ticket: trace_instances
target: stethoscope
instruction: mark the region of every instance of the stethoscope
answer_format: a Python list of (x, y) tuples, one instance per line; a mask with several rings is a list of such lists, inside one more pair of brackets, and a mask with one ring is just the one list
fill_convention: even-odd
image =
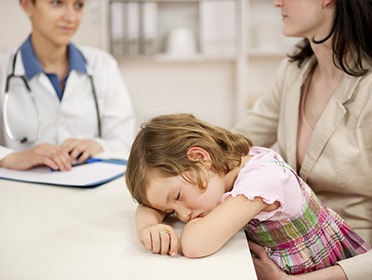
[[(30, 87), (24, 75), (15, 75), (15, 67), (17, 56), (19, 52), (18, 49), (14, 56), (13, 61), (12, 68), (12, 72), (7, 76), (6, 81), (4, 99), (3, 112), (4, 120), (4, 125), (7, 136), (13, 141), (22, 143), (30, 143), (35, 142), (38, 138), (40, 134), (40, 123), (39, 114), (35, 99), (33, 95)], [(11, 78), (18, 78), (22, 80), (25, 87), (30, 95), (37, 116), (38, 122), (36, 137), (33, 139), (28, 138), (27, 136), (21, 137), (16, 137), (12, 131), (10, 127), (8, 118), (9, 86)], [(92, 89), (96, 112), (98, 128), (98, 136), (100, 137), (102, 136), (101, 127), (101, 122), (97, 96), (94, 84), (92, 75), (88, 73), (88, 75)], [(82, 58), (86, 61), (85, 57)]]

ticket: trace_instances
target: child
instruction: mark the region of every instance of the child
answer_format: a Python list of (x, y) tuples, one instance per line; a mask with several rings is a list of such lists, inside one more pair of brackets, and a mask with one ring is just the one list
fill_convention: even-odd
[(173, 228), (161, 223), (167, 215), (175, 213), (181, 221), (186, 223), (180, 238), (182, 253), (188, 257), (202, 257), (215, 253), (238, 231), (245, 227), (248, 238), (265, 247), (268, 254), (287, 274), (298, 274), (332, 266), (339, 260), (366, 252), (370, 248), (343, 220), (340, 216), (323, 205), (308, 186), (292, 170), (277, 153), (269, 149), (254, 146), (244, 136), (203, 122), (188, 114), (157, 116), (142, 127), (132, 146), (126, 172), (126, 182), (131, 195), (139, 204), (136, 215), (136, 222), (139, 241), (149, 250), (155, 253), (175, 255), (178, 251), (179, 238)]

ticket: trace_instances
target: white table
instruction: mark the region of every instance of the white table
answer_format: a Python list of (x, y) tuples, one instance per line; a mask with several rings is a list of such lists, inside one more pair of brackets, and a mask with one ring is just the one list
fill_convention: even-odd
[(137, 240), (135, 230), (134, 213), (136, 206), (125, 186), (124, 178), (123, 177), (94, 189), (71, 188), (0, 180), (0, 280), (113, 280), (117, 279), (136, 280), (157, 279), (161, 280), (230, 279), (257, 279), (244, 233), (240, 232), (217, 253), (209, 257), (198, 259), (190, 259), (180, 256), (174, 257), (157, 255), (147, 252)]

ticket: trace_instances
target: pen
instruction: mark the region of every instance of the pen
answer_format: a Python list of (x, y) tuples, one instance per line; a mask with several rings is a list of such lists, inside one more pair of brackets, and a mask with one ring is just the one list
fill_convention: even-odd
[[(96, 162), (112, 163), (113, 164), (125, 165), (127, 164), (127, 160), (121, 159), (107, 158), (98, 158), (90, 157), (92, 158), (88, 158), (85, 162), (78, 163), (78, 162), (72, 164), (71, 166), (74, 167), (82, 165), (89, 164)], [(52, 171), (59, 171), (58, 169), (56, 170), (52, 168), (49, 169)]]
[[(81, 163), (75, 162), (74, 162), (70, 165), (73, 167), (74, 167), (87, 164), (88, 162), (86, 161), (84, 162), (79, 162)], [(55, 172), (55, 171), (59, 171), (61, 170), (57, 169), (50, 168), (50, 171)]]
[(91, 157), (93, 158), (88, 158), (86, 162), (87, 164), (97, 162), (102, 162), (116, 164), (125, 165), (127, 164), (127, 160), (122, 159), (108, 158), (97, 158)]

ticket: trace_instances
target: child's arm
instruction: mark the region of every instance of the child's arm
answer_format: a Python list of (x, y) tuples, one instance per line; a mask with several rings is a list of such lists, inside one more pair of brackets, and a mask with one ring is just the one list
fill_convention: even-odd
[(178, 236), (174, 229), (171, 227), (162, 223), (166, 215), (166, 214), (160, 211), (140, 205), (137, 208), (135, 219), (136, 219), (137, 234), (139, 241), (144, 245), (146, 249), (154, 253), (174, 255), (178, 254)]
[(271, 211), (278, 208), (279, 204), (276, 202), (270, 205), (263, 202), (261, 198), (257, 197), (252, 200), (248, 200), (244, 195), (239, 195), (236, 197), (229, 197), (222, 203), (203, 218), (193, 220), (187, 223), (181, 235), (181, 246), (183, 254), (188, 257), (194, 258), (206, 256), (214, 253), (220, 249), (229, 239), (241, 229), (258, 213), (263, 210), (266, 211)]

